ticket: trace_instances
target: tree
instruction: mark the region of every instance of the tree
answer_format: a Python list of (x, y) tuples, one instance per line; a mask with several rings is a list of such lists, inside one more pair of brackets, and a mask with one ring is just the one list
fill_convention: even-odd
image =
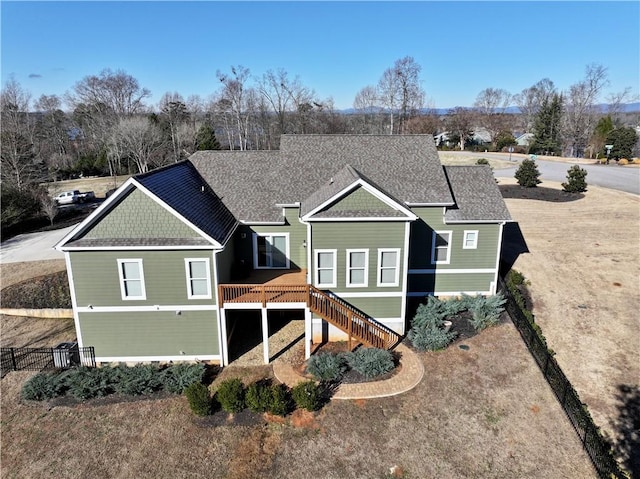
[(587, 185), (586, 181), (587, 171), (577, 165), (573, 165), (567, 172), (567, 183), (562, 182), (563, 191), (571, 193), (585, 192), (587, 189)]
[(630, 159), (633, 155), (633, 151), (638, 139), (635, 129), (630, 127), (621, 127), (613, 130), (607, 135), (606, 142), (608, 144), (613, 145), (609, 158), (617, 160), (623, 158)]
[(132, 159), (135, 163), (139, 172), (144, 173), (149, 170), (149, 166), (156, 151), (160, 145), (162, 140), (159, 130), (147, 118), (139, 117), (121, 119), (118, 124), (111, 140), (111, 147), (116, 155), (125, 156)]
[(178, 92), (171, 94), (165, 92), (159, 103), (160, 110), (159, 121), (161, 128), (169, 133), (173, 161), (178, 163), (182, 158), (182, 147), (184, 140), (181, 135), (184, 131), (180, 127), (189, 120), (189, 113), (183, 98)]
[(57, 215), (59, 211), (59, 207), (55, 199), (50, 196), (47, 191), (43, 191), (39, 197), (40, 205), (41, 212), (50, 220), (50, 224), (53, 225), (54, 220)]
[(241, 150), (246, 150), (248, 145), (248, 134), (249, 112), (246, 106), (246, 84), (250, 73), (249, 69), (239, 65), (231, 67), (231, 75), (223, 73), (219, 70), (216, 73), (217, 79), (223, 84), (220, 94), (220, 99), (217, 103), (218, 111), (222, 114), (228, 133), (230, 149), (235, 149), (236, 145)]
[(475, 117), (475, 113), (472, 109), (461, 107), (456, 107), (450, 111), (445, 119), (445, 124), (449, 133), (450, 138), (455, 137), (459, 139), (459, 145), (461, 150), (464, 150), (465, 144), (473, 135), (473, 125)]
[(541, 182), (539, 179), (540, 173), (534, 160), (529, 159), (524, 159), (515, 173), (515, 177), (519, 185), (525, 187), (536, 187)]
[(496, 147), (496, 137), (500, 131), (507, 129), (508, 119), (506, 115), (506, 110), (509, 106), (512, 96), (510, 93), (503, 89), (487, 88), (479, 93), (474, 104), (478, 115), (478, 120), (482, 126), (484, 126), (489, 135), (491, 144)]
[(571, 86), (565, 98), (565, 113), (563, 117), (563, 133), (566, 141), (565, 150), (567, 156), (580, 157), (584, 155), (588, 142), (592, 135), (596, 117), (596, 103), (602, 89), (608, 84), (607, 69), (600, 65), (592, 64), (587, 66), (584, 80)]
[(602, 153), (603, 151), (606, 156), (605, 148), (606, 140), (610, 132), (614, 130), (614, 126), (612, 118), (610, 115), (604, 116), (606, 117), (601, 117), (595, 127), (590, 143), (590, 149), (598, 155)]
[(353, 103), (353, 107), (358, 113), (358, 132), (365, 134), (369, 133), (374, 134), (380, 134), (384, 133), (384, 117), (380, 104), (376, 87), (370, 85), (363, 88), (357, 93)]
[(197, 150), (220, 150), (220, 145), (216, 137), (213, 129), (209, 123), (204, 123), (198, 131), (197, 136)]
[(520, 111), (523, 121), (523, 125), (526, 131), (530, 131), (533, 127), (535, 118), (539, 110), (545, 102), (549, 102), (552, 96), (557, 92), (553, 82), (549, 78), (544, 78), (532, 86), (521, 91), (521, 93), (514, 96), (514, 100)]
[(561, 154), (561, 125), (563, 110), (563, 96), (555, 94), (549, 99), (545, 99), (535, 116), (533, 131), (534, 135), (529, 148), (529, 153), (557, 154)]
[(517, 141), (513, 135), (510, 131), (500, 131), (496, 137), (496, 147), (497, 151), (501, 151), (504, 147), (510, 146), (517, 145)]

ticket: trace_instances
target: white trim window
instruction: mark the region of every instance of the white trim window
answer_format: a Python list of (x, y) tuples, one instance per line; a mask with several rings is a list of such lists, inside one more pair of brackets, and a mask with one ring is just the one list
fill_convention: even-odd
[(337, 266), (336, 262), (337, 256), (337, 250), (317, 249), (315, 252), (315, 283), (317, 287), (337, 287)]
[(208, 258), (185, 258), (185, 268), (187, 291), (188, 299), (211, 299), (210, 266)]
[(451, 245), (452, 231), (434, 231), (432, 237), (431, 260), (431, 264), (449, 264), (450, 262)]
[(384, 248), (382, 249), (378, 249), (378, 265), (377, 286), (381, 287), (398, 286), (399, 284), (399, 280), (400, 248)]
[(478, 237), (478, 230), (465, 230), (463, 240), (463, 249), (477, 249)]
[(117, 259), (121, 293), (122, 300), (146, 300), (146, 295), (144, 278), (143, 263), (142, 259)]
[(253, 233), (254, 269), (289, 269), (290, 264), (289, 259), (289, 233)]
[(369, 249), (346, 249), (346, 287), (368, 287), (368, 277)]

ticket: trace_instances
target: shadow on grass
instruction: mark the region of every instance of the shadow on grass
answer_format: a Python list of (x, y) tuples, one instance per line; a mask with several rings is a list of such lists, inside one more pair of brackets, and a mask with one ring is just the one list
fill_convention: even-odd
[(576, 201), (584, 198), (584, 193), (568, 193), (561, 190), (538, 186), (529, 188), (516, 185), (498, 185), (503, 198), (520, 199), (527, 199), (559, 203)]

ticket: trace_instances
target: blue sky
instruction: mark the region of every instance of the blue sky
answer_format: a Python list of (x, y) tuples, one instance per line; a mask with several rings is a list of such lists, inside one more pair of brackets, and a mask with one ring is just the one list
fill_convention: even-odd
[(636, 96), (640, 87), (640, 2), (458, 1), (366, 2), (260, 2), (226, 1), (171, 2), (157, 1), (135, 2), (34, 2), (1, 0), (1, 78), (3, 86), (11, 75), (36, 98), (43, 94), (62, 94), (85, 76), (97, 74), (104, 68), (123, 69), (153, 93), (150, 102), (155, 104), (165, 92), (177, 91), (185, 97), (196, 93), (206, 98), (219, 88), (215, 70), (229, 72), (231, 65), (242, 65), (250, 69), (252, 75), (260, 76), (269, 69), (285, 68), (290, 77), (297, 76), (323, 100), (332, 96), (337, 108), (351, 108), (356, 93), (365, 86), (376, 84), (385, 69), (404, 56), (412, 56), (422, 68), (422, 85), (433, 107), (471, 106), (480, 91), (488, 87), (501, 88), (515, 94), (547, 76), (562, 90), (583, 79), (586, 65), (596, 62), (608, 68), (610, 84), (604, 93), (619, 92), (630, 86)]

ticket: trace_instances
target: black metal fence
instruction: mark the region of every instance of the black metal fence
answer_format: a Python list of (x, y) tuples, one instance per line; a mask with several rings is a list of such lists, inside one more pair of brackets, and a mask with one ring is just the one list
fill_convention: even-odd
[(604, 439), (597, 428), (585, 405), (580, 400), (579, 396), (542, 340), (517, 303), (502, 278), (499, 279), (499, 289), (506, 299), (505, 308), (512, 321), (520, 333), (530, 352), (539, 366), (579, 437), (595, 468), (600, 478), (610, 479), (615, 478), (623, 479), (627, 478), (614, 458), (610, 446)]
[(12, 371), (26, 370), (65, 369), (80, 365), (92, 367), (96, 367), (94, 347), (84, 347), (80, 348), (76, 345), (67, 345), (68, 343), (55, 348), (0, 348), (0, 373), (1, 377)]

